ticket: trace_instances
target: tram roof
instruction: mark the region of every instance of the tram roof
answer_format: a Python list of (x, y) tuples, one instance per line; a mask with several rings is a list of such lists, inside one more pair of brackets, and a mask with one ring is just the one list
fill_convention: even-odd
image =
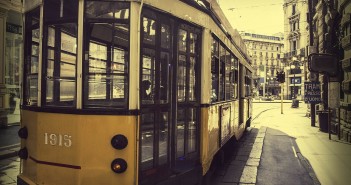
[[(247, 64), (251, 64), (250, 59), (250, 58), (247, 54), (247, 49), (245, 44), (240, 34), (237, 30), (233, 28), (231, 24), (226, 17), (216, 0), (183, 0), (186, 1), (193, 1), (195, 2), (204, 8), (208, 10), (208, 13), (215, 17), (212, 17), (215, 21), (221, 28), (226, 35), (230, 38), (233, 44), (241, 54), (246, 60)], [(245, 66), (251, 69), (251, 65), (247, 65)]]

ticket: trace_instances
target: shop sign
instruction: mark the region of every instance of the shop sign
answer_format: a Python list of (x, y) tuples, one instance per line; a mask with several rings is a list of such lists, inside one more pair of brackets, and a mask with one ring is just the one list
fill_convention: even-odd
[(17, 25), (9, 23), (6, 23), (6, 31), (12, 33), (18, 34), (22, 34), (22, 26)]

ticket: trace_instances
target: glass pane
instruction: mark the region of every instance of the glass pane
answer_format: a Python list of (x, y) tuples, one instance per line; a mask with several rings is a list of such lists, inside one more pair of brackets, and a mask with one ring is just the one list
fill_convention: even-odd
[(106, 73), (106, 61), (100, 60), (96, 59), (98, 60), (90, 59), (89, 62), (89, 73)]
[(76, 87), (75, 80), (66, 79), (62, 79), (61, 77), (60, 82), (60, 102), (65, 104), (68, 105), (72, 105), (75, 103), (74, 99), (75, 101), (76, 90), (75, 92)]
[(54, 47), (55, 45), (55, 29), (51, 27), (49, 27), (48, 30), (48, 43), (47, 41), (48, 45), (49, 46)]
[(75, 69), (75, 65), (73, 65), (65, 63), (61, 63), (60, 76), (63, 77), (75, 77), (76, 72)]
[(155, 20), (154, 20), (147, 18), (144, 17), (143, 20), (144, 39), (144, 43), (148, 44), (155, 45), (156, 28), (156, 24)]
[(186, 45), (187, 35), (187, 31), (179, 29), (178, 42), (178, 47), (179, 51), (184, 51), (185, 53), (186, 49)]
[(160, 95), (161, 103), (168, 103), (168, 93), (169, 75), (169, 54), (164, 52), (161, 52), (161, 56), (160, 77)]
[(63, 18), (66, 19), (70, 19), (74, 18), (77, 19), (78, 15), (78, 0), (59, 0), (61, 1), (55, 0), (45, 0), (44, 3), (45, 4), (44, 8), (44, 12), (45, 14), (44, 19), (47, 21), (56, 21)]
[(97, 18), (116, 19), (129, 19), (129, 4), (127, 3), (113, 2), (87, 2), (86, 9), (86, 16), (89, 18)]
[(189, 97), (189, 101), (196, 101), (195, 93), (196, 89), (196, 71), (195, 66), (196, 62), (194, 57), (190, 57), (190, 69), (189, 86), (189, 90), (188, 95)]
[(196, 109), (188, 109), (188, 118), (189, 122), (188, 129), (188, 153), (195, 152), (196, 150), (196, 138), (197, 128)]
[(114, 48), (114, 52), (111, 54), (113, 54), (112, 59), (113, 57), (113, 63), (111, 65), (111, 72), (114, 73), (125, 73), (126, 67), (126, 61), (125, 57), (128, 53), (128, 52), (122, 49), (116, 48)]
[(165, 164), (167, 163), (168, 155), (168, 134), (169, 133), (168, 126), (168, 120), (169, 122), (168, 116), (168, 112), (162, 112), (160, 116), (161, 116), (161, 118), (159, 128), (159, 165)]
[(94, 75), (90, 75), (89, 77), (88, 90), (89, 88), (88, 97), (89, 100), (100, 99), (106, 99), (107, 94), (106, 91), (106, 87), (105, 76), (104, 76), (100, 74), (96, 74)]
[[(118, 47), (128, 48), (129, 46), (129, 25), (117, 23), (113, 23), (113, 44), (115, 44), (117, 48)], [(113, 58), (112, 56), (111, 58)]]
[(111, 79), (110, 83), (112, 87), (111, 98), (112, 99), (124, 99), (125, 97), (125, 93), (128, 89), (127, 88), (127, 78), (125, 76), (117, 75), (113, 75), (113, 77)]
[(38, 57), (31, 57), (31, 60), (30, 73), (34, 74), (32, 73), (38, 73)]
[(218, 70), (213, 70), (213, 68), (218, 69), (218, 58), (213, 57), (211, 62), (212, 64), (212, 70), (211, 77), (212, 81), (211, 88), (211, 101), (213, 102), (218, 101), (218, 85), (219, 81), (218, 76)]
[(141, 134), (141, 170), (145, 170), (153, 167), (154, 159), (153, 155), (154, 153), (154, 122), (155, 122), (153, 113), (148, 113), (146, 114), (142, 114), (141, 117), (141, 126), (140, 130)]
[(218, 41), (213, 38), (212, 44), (211, 47), (211, 55), (214, 56), (218, 56)]
[(232, 71), (231, 68), (231, 61), (230, 54), (227, 50), (226, 55), (225, 72), (225, 99), (228, 100), (231, 98), (231, 86), (232, 88), (230, 79), (231, 71)]
[(107, 60), (107, 46), (102, 44), (91, 42), (89, 44), (89, 58), (105, 60)]
[(54, 65), (54, 61), (52, 60), (48, 60), (47, 65), (47, 77), (53, 77)]
[(176, 134), (176, 140), (177, 148), (176, 157), (179, 158), (184, 157), (185, 153), (184, 146), (184, 139), (185, 133), (184, 135), (185, 129), (185, 110), (183, 109), (179, 109), (177, 113), (177, 117)]
[[(72, 54), (76, 54), (77, 45), (76, 42), (76, 38), (65, 33), (61, 32), (61, 50), (72, 53)], [(69, 25), (65, 25), (69, 28), (66, 29), (71, 29), (71, 27), (72, 25), (67, 24)], [(72, 28), (75, 29), (77, 28)]]
[(197, 39), (197, 35), (193, 33), (190, 33), (190, 51), (191, 53), (195, 53), (196, 43)]
[(29, 88), (27, 88), (27, 105), (35, 105), (37, 104), (38, 96), (38, 82), (37, 75), (32, 75), (34, 76), (28, 76), (27, 79), (27, 86), (28, 84)]
[(46, 102), (53, 102), (53, 91), (54, 83), (53, 79), (47, 79), (46, 88)]
[(168, 25), (166, 25), (162, 24), (161, 27), (161, 46), (162, 48), (166, 48), (169, 49), (170, 47), (170, 40), (171, 38), (170, 33), (170, 29)]
[(61, 61), (67, 63), (69, 63), (75, 65), (76, 63), (76, 56), (71, 54), (61, 53)]
[(39, 36), (40, 32), (39, 29), (33, 29), (32, 32), (32, 41), (38, 43), (39, 43)]
[(178, 79), (177, 83), (178, 89), (178, 102), (183, 102), (185, 101), (186, 85), (186, 56), (182, 55), (179, 55), (178, 68), (178, 76), (177, 74)]
[(225, 91), (224, 86), (225, 88), (225, 63), (221, 61), (220, 64), (220, 69), (219, 78), (220, 82), (219, 86), (220, 84), (219, 89), (220, 99), (221, 101), (225, 99), (224, 95)]
[(153, 103), (154, 103), (154, 97), (155, 89), (154, 91), (155, 85), (155, 51), (153, 50), (148, 49), (144, 49), (144, 52), (142, 64), (142, 80), (141, 93), (142, 103), (148, 104)]
[(125, 99), (125, 92), (127, 89), (126, 77), (125, 76), (115, 75), (110, 75), (108, 76), (100, 74), (89, 75), (89, 79), (88, 88), (89, 89), (88, 96), (88, 102), (85, 104), (100, 106), (123, 106), (125, 102), (124, 97)]

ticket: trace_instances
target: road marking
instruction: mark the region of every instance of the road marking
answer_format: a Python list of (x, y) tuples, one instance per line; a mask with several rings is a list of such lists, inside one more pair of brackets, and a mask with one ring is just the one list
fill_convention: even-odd
[(294, 147), (295, 146), (292, 146), (293, 152), (295, 157), (297, 158), (298, 157), (296, 153), (296, 151)]
[(0, 147), (0, 150), (3, 150), (11, 148), (19, 147), (20, 146), (19, 142), (18, 144), (15, 144), (6, 146)]

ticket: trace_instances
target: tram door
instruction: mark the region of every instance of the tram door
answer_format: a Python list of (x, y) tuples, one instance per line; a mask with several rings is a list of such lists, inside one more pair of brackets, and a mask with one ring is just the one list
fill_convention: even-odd
[(141, 106), (140, 135), (140, 149), (139, 176), (140, 184), (154, 184), (167, 179), (176, 173), (180, 173), (184, 170), (193, 168), (196, 162), (199, 158), (199, 139), (198, 135), (199, 103), (199, 93), (197, 89), (199, 85), (199, 53), (197, 44), (201, 36), (189, 26), (178, 24), (176, 20), (173, 20), (168, 17), (149, 10), (145, 9), (142, 16), (141, 51), (140, 92)]

